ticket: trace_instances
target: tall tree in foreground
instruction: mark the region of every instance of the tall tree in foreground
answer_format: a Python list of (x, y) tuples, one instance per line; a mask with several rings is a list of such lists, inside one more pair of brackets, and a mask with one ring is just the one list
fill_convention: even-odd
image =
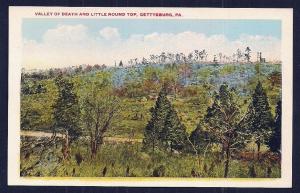
[(144, 134), (143, 145), (144, 149), (150, 148), (150, 146), (153, 152), (157, 146), (163, 145), (159, 142), (161, 142), (161, 136), (160, 136), (164, 128), (167, 115), (171, 106), (171, 104), (167, 98), (167, 94), (166, 89), (164, 86), (159, 93), (158, 97), (156, 101), (155, 107), (150, 110), (151, 112), (151, 118), (148, 123), (144, 130)]
[(120, 102), (118, 98), (113, 95), (112, 87), (111, 86), (110, 77), (104, 74), (98, 75), (98, 76), (96, 81), (85, 81), (88, 83), (84, 85), (83, 96), (81, 102), (81, 118), (83, 125), (83, 127), (89, 136), (91, 153), (91, 158), (95, 158), (98, 151), (103, 143), (104, 134), (111, 127), (113, 122), (116, 118), (120, 109)]
[(166, 85), (164, 85), (159, 94), (154, 108), (151, 109), (152, 116), (146, 127), (144, 131), (144, 137), (143, 141), (144, 149), (152, 149), (152, 153), (156, 148), (170, 149), (171, 153), (174, 150), (181, 150), (185, 147), (187, 140), (187, 135), (185, 126), (181, 122), (178, 116), (176, 111), (167, 98)]
[(231, 153), (232, 148), (239, 148), (245, 144), (247, 135), (243, 131), (239, 125), (241, 118), (240, 114), (240, 110), (237, 104), (237, 97), (234, 89), (229, 89), (228, 84), (224, 84), (220, 86), (219, 93), (215, 93), (214, 100), (212, 106), (208, 107), (206, 116), (205, 116), (204, 120), (208, 131), (215, 142), (220, 144), (224, 148), (222, 148), (225, 154), (224, 177), (228, 177), (229, 168), (229, 164)]
[(165, 120), (164, 127), (160, 136), (161, 140), (164, 144), (167, 149), (171, 149), (170, 150), (172, 153), (173, 149), (178, 150), (182, 150), (186, 144), (187, 142), (187, 135), (185, 126), (182, 124), (178, 116), (176, 111), (173, 106), (171, 106), (168, 112)]
[(63, 78), (61, 74), (55, 79), (55, 83), (58, 89), (58, 98), (56, 102), (53, 107), (54, 107), (54, 121), (55, 119), (54, 127), (55, 131), (59, 130), (65, 133), (64, 143), (62, 147), (62, 151), (64, 159), (69, 158), (70, 148), (70, 143), (74, 140), (80, 136), (81, 132), (78, 122), (78, 116), (79, 108), (77, 95), (76, 95), (74, 90), (74, 86), (72, 82), (66, 78)]
[(260, 154), (260, 149), (262, 144), (266, 143), (269, 138), (271, 133), (271, 129), (273, 125), (273, 120), (271, 112), (271, 109), (268, 102), (268, 98), (265, 91), (262, 86), (261, 82), (259, 81), (252, 96), (252, 100), (248, 109), (248, 111), (245, 120), (246, 123), (245, 126), (249, 131), (253, 138), (257, 146), (257, 157), (259, 160)]
[(268, 147), (269, 146), (271, 151), (280, 153), (279, 152), (281, 151), (281, 117), (281, 105), (282, 105), (281, 101), (282, 100), (278, 101), (276, 108), (276, 113), (274, 125), (274, 129), (272, 133), (271, 137), (268, 143)]

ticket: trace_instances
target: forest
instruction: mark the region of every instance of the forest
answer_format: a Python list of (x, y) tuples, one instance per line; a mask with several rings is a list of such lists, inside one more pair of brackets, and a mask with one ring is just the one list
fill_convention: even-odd
[(35, 176), (46, 177), (166, 177), (223, 178), (280, 178), (281, 166), (281, 63), (267, 63), (261, 57), (255, 62), (250, 61), (250, 48), (247, 47), (244, 54), (236, 54), (234, 59), (219, 54), (214, 56), (214, 60), (210, 62), (206, 60), (207, 54), (205, 50), (197, 51), (187, 55), (166, 53), (151, 55), (149, 59), (132, 59), (125, 63), (120, 61), (113, 66), (84, 64), (74, 67), (33, 71), (22, 71), (21, 82), (21, 129), (20, 176), (25, 177)]

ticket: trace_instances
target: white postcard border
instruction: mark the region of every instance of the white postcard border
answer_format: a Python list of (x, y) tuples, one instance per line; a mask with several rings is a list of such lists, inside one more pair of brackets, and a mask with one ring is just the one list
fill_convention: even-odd
[[(243, 8), (239, 9), (227, 8), (106, 8), (88, 7), (90, 8), (77, 7), (9, 7), (9, 88), (8, 111), (8, 185), (61, 186), (125, 186), (148, 187), (263, 187), (270, 188), (285, 187), (287, 188), (292, 187), (292, 131), (293, 72), (293, 9), (256, 9), (252, 8), (248, 9)], [(231, 179), (209, 178), (201, 179), (177, 178), (173, 179), (169, 178), (137, 178), (136, 180), (125, 178), (100, 178), (66, 178), (62, 180), (61, 178), (24, 178), (20, 177), (20, 95), (21, 66), (22, 62), (22, 19), (27, 18), (47, 18), (47, 17), (34, 15), (34, 11), (69, 12), (122, 12), (135, 12), (139, 13), (144, 12), (178, 12), (182, 14), (182, 17), (165, 18), (143, 17), (139, 19), (251, 19), (281, 20), (282, 24), (281, 52), (282, 64), (282, 129), (282, 151), (281, 178), (275, 179), (265, 179), (261, 178), (257, 179)], [(74, 16), (67, 17), (48, 17), (52, 19), (57, 18), (66, 18), (95, 19), (97, 18), (89, 16), (84, 17)], [(138, 18), (122, 16), (124, 17), (102, 17), (96, 19), (138, 19)]]

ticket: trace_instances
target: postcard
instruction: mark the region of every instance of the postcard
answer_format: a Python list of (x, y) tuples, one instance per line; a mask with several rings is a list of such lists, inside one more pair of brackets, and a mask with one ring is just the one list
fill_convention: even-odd
[(104, 186), (185, 187), (292, 187), (292, 138), (293, 32), (292, 9), (238, 9), (216, 8), (155, 8), (47, 7), (9, 7), (9, 74), (8, 185), (61, 186)]

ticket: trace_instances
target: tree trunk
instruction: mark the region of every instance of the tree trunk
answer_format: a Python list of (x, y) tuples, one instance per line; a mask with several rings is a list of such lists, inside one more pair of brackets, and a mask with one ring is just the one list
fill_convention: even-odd
[(221, 159), (222, 159), (226, 158), (224, 156), (224, 152), (226, 152), (226, 148), (227, 148), (224, 143), (222, 146), (221, 155)]
[(94, 159), (96, 157), (98, 150), (101, 146), (103, 142), (103, 137), (101, 137), (101, 138), (97, 140), (98, 139), (92, 139), (91, 137), (91, 158)]
[(229, 162), (230, 156), (230, 152), (229, 145), (226, 149), (226, 156), (225, 167), (224, 174), (224, 178), (227, 178), (229, 169)]
[(96, 156), (97, 151), (96, 150), (96, 144), (95, 140), (91, 139), (91, 157), (93, 160)]
[(261, 143), (259, 142), (257, 142), (257, 160), (260, 160), (260, 151)]
[(65, 137), (62, 147), (63, 158), (64, 160), (69, 158), (70, 157), (69, 152), (70, 154), (69, 145), (70, 147), (69, 141), (69, 137), (68, 130), (65, 130)]

